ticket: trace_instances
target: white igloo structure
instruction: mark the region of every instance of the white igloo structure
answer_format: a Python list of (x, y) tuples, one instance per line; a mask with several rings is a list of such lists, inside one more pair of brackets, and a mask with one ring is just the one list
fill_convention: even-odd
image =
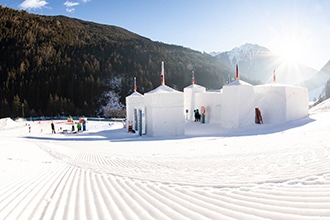
[(204, 117), (205, 124), (206, 123), (216, 123), (220, 124), (222, 107), (223, 103), (222, 99), (222, 92), (218, 91), (206, 91), (208, 92), (198, 93), (196, 95), (196, 103), (199, 108), (201, 114), (203, 106), (205, 110)]
[(152, 136), (179, 136), (184, 135), (185, 126), (184, 105), (184, 96), (182, 92), (173, 89), (165, 85), (161, 85), (153, 90), (149, 92), (144, 94), (146, 122), (146, 134)]
[(309, 105), (308, 104), (308, 92), (307, 88), (296, 86), (285, 85), (283, 84), (272, 83), (270, 84), (255, 86), (256, 101), (256, 105), (260, 110), (263, 118), (263, 122), (267, 124), (282, 123), (299, 119), (308, 116)]
[[(129, 132), (130, 131), (135, 131), (139, 130), (140, 134), (145, 133), (145, 120), (144, 116), (145, 112), (144, 97), (141, 93), (137, 92), (136, 79), (134, 76), (134, 87), (133, 91), (135, 91), (130, 95), (126, 97), (126, 126)], [(142, 113), (142, 115), (139, 114)]]
[(206, 88), (202, 86), (195, 84), (193, 80), (192, 84), (184, 88), (183, 93), (184, 91), (184, 107), (186, 115), (186, 120), (192, 121), (193, 119), (194, 121), (194, 110), (196, 109), (200, 109), (199, 100), (198, 101), (199, 95), (199, 94), (204, 93), (206, 92)]
[(126, 97), (126, 117), (127, 129), (129, 129), (129, 125), (131, 125), (132, 126), (134, 130), (138, 130), (140, 126), (138, 124), (138, 111), (141, 110), (142, 110), (143, 114), (145, 112), (144, 97), (141, 93), (134, 91), (132, 94)]
[(228, 128), (234, 128), (251, 125), (255, 123), (255, 95), (253, 86), (241, 80), (238, 79), (228, 84), (223, 86), (222, 97), (222, 103), (220, 113), (220, 118), (221, 116), (220, 123), (221, 127)]

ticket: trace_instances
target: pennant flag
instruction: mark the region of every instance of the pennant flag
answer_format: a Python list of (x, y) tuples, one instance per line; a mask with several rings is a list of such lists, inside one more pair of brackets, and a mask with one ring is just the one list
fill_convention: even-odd
[(274, 69), (273, 76), (273, 81), (275, 84), (276, 80), (276, 74)]
[(193, 85), (195, 81), (194, 76), (194, 71), (192, 71), (192, 83)]
[(236, 64), (236, 80), (238, 80), (239, 76), (238, 68), (238, 64)]
[(137, 89), (136, 82), (136, 77), (134, 77), (134, 91), (135, 93)]
[(162, 61), (161, 66), (161, 77), (160, 75), (161, 81), (161, 85), (164, 85), (165, 84), (164, 71), (164, 61)]

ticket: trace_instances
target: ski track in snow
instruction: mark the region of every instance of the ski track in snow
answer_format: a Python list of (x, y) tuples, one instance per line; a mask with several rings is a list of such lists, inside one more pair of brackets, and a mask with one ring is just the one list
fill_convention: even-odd
[[(5, 132), (0, 141), (0, 166), (0, 219), (330, 219), (330, 145), (324, 138), (330, 127), (314, 126), (314, 122), (307, 125), (310, 130), (301, 132), (299, 127), (272, 134), (252, 136), (216, 136), (156, 141), (151, 138), (145, 140), (135, 136), (136, 142), (129, 138), (131, 134), (125, 134), (124, 141), (113, 141), (93, 134), (72, 136), (60, 134), (53, 135), (49, 134), (16, 138)], [(14, 142), (25, 146), (12, 146)], [(264, 141), (268, 139), (272, 140), (268, 144)], [(30, 154), (38, 155), (37, 159)]]

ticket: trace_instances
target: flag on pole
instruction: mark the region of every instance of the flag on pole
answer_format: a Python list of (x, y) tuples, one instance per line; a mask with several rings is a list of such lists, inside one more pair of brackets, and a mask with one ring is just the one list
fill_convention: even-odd
[(273, 81), (275, 84), (276, 80), (276, 74), (274, 69), (273, 76)]
[(238, 68), (238, 64), (236, 64), (236, 80), (238, 80), (239, 76)]
[(193, 85), (195, 81), (194, 76), (194, 71), (192, 71), (192, 83)]
[(134, 91), (135, 93), (137, 89), (136, 82), (136, 77), (134, 77)]
[(161, 85), (165, 85), (164, 70), (164, 61), (162, 61), (161, 66), (161, 77), (160, 75), (161, 81)]

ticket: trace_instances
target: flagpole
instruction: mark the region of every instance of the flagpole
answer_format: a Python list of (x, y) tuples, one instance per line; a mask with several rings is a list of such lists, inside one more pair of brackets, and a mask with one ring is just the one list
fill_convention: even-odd
[(137, 89), (136, 82), (136, 77), (134, 77), (134, 91), (135, 93)]
[(161, 66), (161, 85), (165, 85), (164, 70), (164, 61), (162, 61)]

